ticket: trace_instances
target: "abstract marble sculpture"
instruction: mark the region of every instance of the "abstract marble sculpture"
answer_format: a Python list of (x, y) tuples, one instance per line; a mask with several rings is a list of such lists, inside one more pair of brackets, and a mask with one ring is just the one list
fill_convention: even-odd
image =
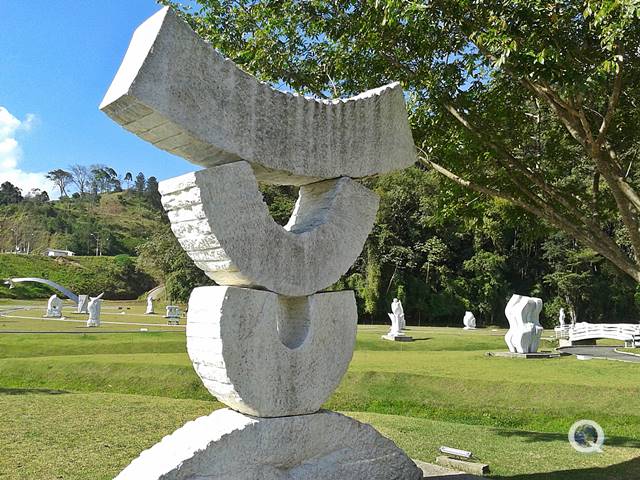
[(566, 321), (565, 323), (566, 315), (564, 309), (565, 308), (560, 308), (559, 313), (559, 326), (561, 327), (565, 327)]
[(402, 304), (400, 300), (394, 297), (391, 307), (393, 315), (397, 318), (398, 322), (399, 330), (401, 331), (406, 329), (406, 323), (405, 316)]
[[(185, 251), (218, 286), (196, 288), (190, 296), (187, 319), (187, 349), (195, 369), (209, 392), (229, 407), (186, 424), (134, 460), (116, 479), (301, 480), (306, 478), (337, 480), (421, 480), (423, 474), (399, 448), (372, 428), (347, 417), (319, 409), (339, 383), (351, 359), (355, 343), (357, 311), (352, 291), (318, 293), (338, 280), (356, 259), (373, 225), (378, 205), (378, 196), (352, 179), (404, 168), (414, 163), (415, 153), (401, 88), (397, 83), (345, 100), (320, 101), (277, 91), (249, 76), (203, 41), (172, 10), (164, 8), (138, 28), (119, 71), (100, 108), (128, 130), (163, 149), (207, 168), (160, 183), (162, 202), (170, 217), (172, 229)], [(258, 182), (300, 185), (299, 197), (287, 226), (281, 227), (272, 219), (258, 189)]]
[(90, 298), (88, 305), (88, 311), (89, 317), (87, 321), (87, 327), (99, 327), (101, 322), (100, 320), (101, 306), (102, 299), (103, 293), (99, 296), (94, 298)]
[(148, 296), (147, 299), (147, 304), (145, 314), (146, 314), (150, 315), (155, 314), (154, 305), (154, 299), (152, 296)]
[(476, 329), (476, 319), (472, 312), (468, 311), (466, 311), (464, 316), (463, 319), (464, 329), (467, 330)]
[(47, 311), (45, 317), (50, 318), (62, 318), (62, 307), (63, 303), (61, 299), (55, 294), (49, 298), (47, 305)]
[(509, 322), (510, 328), (505, 337), (505, 341), (511, 353), (536, 353), (542, 336), (543, 328), (539, 322), (539, 315), (542, 310), (543, 304), (542, 299), (517, 295), (513, 295), (505, 308), (505, 314)]
[(406, 342), (413, 341), (413, 337), (406, 335), (403, 330), (406, 326), (405, 318), (403, 308), (401, 302), (395, 297), (391, 305), (392, 313), (387, 313), (391, 321), (391, 327), (388, 333), (382, 336), (382, 339), (393, 341), (402, 341)]

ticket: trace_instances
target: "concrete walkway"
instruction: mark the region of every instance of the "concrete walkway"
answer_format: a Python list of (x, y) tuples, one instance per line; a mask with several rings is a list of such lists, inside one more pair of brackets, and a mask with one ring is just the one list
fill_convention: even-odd
[(616, 352), (615, 349), (620, 347), (598, 346), (576, 346), (572, 347), (564, 347), (557, 350), (574, 355), (582, 355), (600, 359), (614, 360), (635, 363), (640, 363), (640, 356), (635, 356)]

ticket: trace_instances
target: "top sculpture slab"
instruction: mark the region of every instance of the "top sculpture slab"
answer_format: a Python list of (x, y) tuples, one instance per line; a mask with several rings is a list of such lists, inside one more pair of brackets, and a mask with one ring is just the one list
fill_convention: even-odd
[(169, 8), (164, 8), (141, 25), (135, 32), (124, 60), (100, 107), (109, 116), (128, 130), (162, 149), (207, 168), (241, 160), (249, 161), (260, 181), (278, 184), (303, 185), (323, 179), (342, 177), (358, 178), (409, 167), (415, 160), (415, 148), (408, 122), (402, 89), (397, 82), (345, 100), (317, 100), (275, 90), (240, 69), (201, 38)]

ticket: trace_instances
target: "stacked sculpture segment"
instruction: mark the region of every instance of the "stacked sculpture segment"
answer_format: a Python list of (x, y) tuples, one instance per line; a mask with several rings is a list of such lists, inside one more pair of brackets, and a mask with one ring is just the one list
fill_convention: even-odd
[[(208, 168), (160, 184), (162, 199), (178, 241), (198, 266), (221, 286), (196, 288), (191, 295), (187, 320), (187, 349), (196, 371), (209, 391), (233, 410), (223, 409), (186, 425), (135, 459), (117, 479), (224, 479), (228, 480), (305, 479), (418, 480), (423, 474), (401, 450), (370, 427), (343, 416), (319, 408), (338, 385), (354, 352), (357, 312), (353, 291), (317, 293), (336, 282), (357, 258), (372, 227), (378, 207), (378, 196), (352, 179), (406, 167), (414, 162), (415, 154), (401, 89), (395, 84), (343, 101), (319, 101), (278, 92), (250, 77), (208, 45), (169, 9), (164, 9), (137, 29), (126, 57), (101, 107), (106, 113), (130, 131), (162, 148)], [(258, 190), (258, 181), (301, 185), (298, 201), (288, 224), (282, 228), (271, 218)]]
[(302, 185), (324, 179), (343, 177), (357, 178), (408, 167), (415, 162), (414, 144), (408, 124), (402, 89), (397, 83), (366, 92), (351, 99), (326, 101), (307, 98), (275, 90), (247, 74), (205, 42), (169, 9), (163, 9), (137, 29), (125, 58), (100, 108), (118, 123), (133, 133), (161, 148), (204, 167), (212, 167), (244, 159), (255, 166), (259, 180), (281, 184)]

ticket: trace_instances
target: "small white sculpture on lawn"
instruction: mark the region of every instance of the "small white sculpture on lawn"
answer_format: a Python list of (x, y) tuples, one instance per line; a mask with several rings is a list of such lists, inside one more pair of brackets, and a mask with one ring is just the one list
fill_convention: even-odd
[(55, 293), (48, 300), (46, 317), (55, 318), (61, 318), (62, 314), (62, 301)]
[(102, 298), (104, 294), (102, 294), (97, 297), (92, 297), (89, 302), (88, 309), (89, 317), (87, 321), (87, 327), (99, 327), (101, 322), (100, 320), (101, 306)]
[(406, 325), (405, 316), (402, 304), (400, 300), (394, 297), (391, 307), (394, 316), (396, 317), (399, 331), (406, 330)]
[(559, 313), (559, 323), (560, 327), (565, 327), (565, 313), (564, 308), (560, 308)]
[(80, 314), (87, 313), (88, 313), (88, 309), (89, 297), (88, 295), (78, 295), (78, 300), (76, 313)]
[(468, 311), (466, 311), (464, 317), (463, 316), (464, 329), (467, 330), (476, 329), (476, 319), (472, 312)]
[(542, 335), (543, 329), (539, 322), (539, 315), (542, 311), (543, 303), (542, 299), (518, 295), (513, 295), (505, 308), (505, 314), (509, 322), (510, 328), (505, 337), (505, 341), (511, 352), (523, 354), (537, 352)]
[(388, 333), (381, 337), (386, 340), (397, 341), (413, 341), (412, 337), (405, 334), (403, 330), (406, 324), (404, 318), (404, 314), (401, 302), (395, 297), (391, 305), (392, 313), (387, 313), (391, 321), (391, 327)]
[(147, 305), (145, 314), (155, 314), (154, 305), (154, 298), (150, 296), (148, 296), (147, 299)]

